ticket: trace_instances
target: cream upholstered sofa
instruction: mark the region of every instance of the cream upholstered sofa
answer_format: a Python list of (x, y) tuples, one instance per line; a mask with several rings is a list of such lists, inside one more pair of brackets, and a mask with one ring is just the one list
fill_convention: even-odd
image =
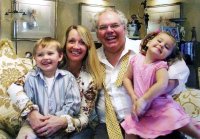
[[(187, 88), (187, 91), (185, 91), (176, 96), (175, 95), (175, 100), (182, 105), (186, 112), (187, 113), (192, 117), (193, 117), (193, 119), (199, 123), (200, 123), (200, 90), (197, 89)], [(187, 139), (193, 139), (190, 137), (186, 136)]]
[[(13, 83), (20, 77), (26, 74), (32, 67), (32, 63), (29, 59), (17, 57), (13, 49), (13, 46), (10, 40), (1, 40), (0, 43), (0, 139), (15, 138), (19, 130), (21, 124), (20, 111), (15, 105), (11, 103), (10, 98), (7, 92), (7, 88)], [(200, 122), (200, 90), (192, 89), (188, 89), (188, 90), (175, 97), (176, 101), (178, 102), (184, 107), (185, 111), (198, 121)]]
[(26, 74), (32, 67), (32, 63), (30, 59), (22, 58), (18, 58), (14, 51), (13, 46), (11, 41), (5, 39), (0, 41), (0, 139), (15, 138), (16, 134), (17, 134), (21, 124), (20, 111), (15, 105), (11, 103), (10, 98), (7, 92), (7, 88), (13, 83), (20, 77)]
[(197, 89), (187, 88), (187, 91), (185, 91), (174, 97), (175, 100), (182, 105), (186, 112), (187, 113), (197, 121), (200, 122), (200, 90)]

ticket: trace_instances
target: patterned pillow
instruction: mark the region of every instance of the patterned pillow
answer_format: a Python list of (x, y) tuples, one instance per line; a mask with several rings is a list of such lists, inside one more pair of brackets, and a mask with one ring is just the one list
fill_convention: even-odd
[(10, 85), (16, 81), (20, 77), (26, 74), (32, 67), (32, 63), (30, 59), (20, 58), (17, 57), (13, 49), (13, 46), (10, 40), (1, 40), (0, 43), (0, 91), (0, 128), (11, 135), (11, 136), (15, 136), (17, 134), (20, 127), (20, 122), (21, 120), (20, 115), (20, 111), (15, 105), (11, 103), (8, 93), (6, 91)]
[(175, 97), (175, 100), (182, 105), (186, 112), (187, 113), (193, 118), (197, 121), (199, 121), (200, 123), (200, 90), (196, 89), (187, 88), (187, 91), (185, 91), (181, 93)]
[(0, 130), (0, 139), (11, 139), (10, 135), (7, 134), (7, 133), (2, 130)]

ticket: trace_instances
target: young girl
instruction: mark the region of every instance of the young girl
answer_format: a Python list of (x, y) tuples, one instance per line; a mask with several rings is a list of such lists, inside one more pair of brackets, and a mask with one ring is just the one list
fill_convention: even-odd
[(176, 44), (176, 40), (171, 35), (165, 32), (156, 33), (152, 33), (146, 36), (143, 41), (141, 45), (141, 53), (132, 58), (127, 72), (124, 78), (123, 83), (129, 94), (133, 102), (132, 114), (126, 116), (125, 121), (121, 124), (124, 129), (126, 133), (126, 138), (137, 138), (138, 135), (142, 138), (154, 138), (171, 133), (174, 130), (179, 129), (180, 131), (198, 139), (200, 139), (200, 130), (191, 123), (190, 117), (186, 114), (181, 106), (173, 100), (170, 94), (166, 94), (165, 90), (167, 86), (168, 82), (168, 75), (167, 70), (168, 66), (177, 61), (176, 60), (181, 58), (180, 54), (177, 50)]

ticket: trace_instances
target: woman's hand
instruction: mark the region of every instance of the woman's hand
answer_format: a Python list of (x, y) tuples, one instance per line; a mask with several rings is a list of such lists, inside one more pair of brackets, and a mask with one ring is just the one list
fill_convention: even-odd
[(36, 131), (46, 125), (45, 120), (49, 119), (49, 116), (45, 116), (40, 114), (37, 110), (35, 110), (31, 111), (28, 115), (28, 120), (31, 127), (34, 131)]
[(66, 128), (67, 126), (67, 122), (66, 118), (62, 117), (60, 117), (52, 115), (48, 115), (49, 117), (49, 119), (45, 120), (46, 125), (38, 130), (36, 132), (38, 136), (47, 136), (45, 137), (53, 135), (55, 133), (59, 130), (63, 128)]

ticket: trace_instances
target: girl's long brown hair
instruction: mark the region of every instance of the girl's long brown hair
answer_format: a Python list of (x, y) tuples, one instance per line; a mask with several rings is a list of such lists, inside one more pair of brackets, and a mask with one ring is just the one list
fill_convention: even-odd
[(161, 32), (152, 32), (146, 35), (144, 39), (142, 41), (140, 45), (140, 52), (144, 55), (146, 55), (146, 52), (148, 48), (147, 43), (148, 45), (148, 42), (161, 33), (164, 33), (168, 35), (173, 39), (175, 47), (174, 48), (172, 52), (172, 53), (164, 60), (168, 62), (168, 65), (171, 65), (177, 61), (182, 59), (183, 58), (181, 52), (180, 52), (175, 39), (170, 33), (163, 31)]

